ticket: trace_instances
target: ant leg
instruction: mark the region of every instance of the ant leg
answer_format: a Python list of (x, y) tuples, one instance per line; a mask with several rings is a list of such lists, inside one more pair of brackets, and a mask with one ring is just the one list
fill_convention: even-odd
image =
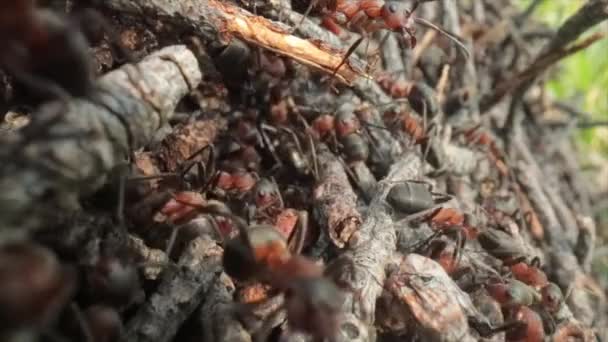
[(94, 342), (95, 339), (91, 331), (90, 326), (85, 317), (82, 311), (76, 302), (72, 302), (70, 305), (70, 309), (75, 317), (78, 324), (85, 338), (85, 341), (90, 342)]
[(503, 325), (493, 328), (491, 328), (489, 337), (490, 336), (494, 335), (494, 334), (510, 330), (521, 330), (526, 328), (527, 327), (527, 323), (526, 322), (518, 321), (513, 321), (509, 322), (505, 322)]
[(437, 130), (437, 126), (433, 123), (432, 123), (427, 134), (425, 141), (425, 142), (420, 146), (424, 148), (423, 153), (422, 160), (427, 160), (429, 154), (432, 147), (432, 142), (433, 138), (429, 137), (429, 135), (434, 134), (435, 134)]
[(282, 127), (279, 129), (285, 132), (291, 136), (297, 148), (299, 153), (304, 154), (298, 137), (295, 132), (291, 129), (286, 127)]
[(364, 38), (361, 35), (361, 37), (357, 39), (357, 41), (350, 46), (342, 60), (334, 70), (332, 74), (332, 77), (336, 77), (335, 76), (341, 67), (346, 63), (348, 59), (359, 45), (360, 45)]
[(205, 165), (200, 162), (194, 161), (192, 160), (207, 150), (209, 150), (208, 161), (210, 165), (210, 170), (211, 170), (210, 174), (214, 173), (215, 169), (215, 150), (212, 144), (208, 144), (199, 149), (187, 157), (186, 161), (191, 163), (184, 168), (180, 173), (181, 177), (183, 177), (195, 166), (199, 166), (199, 171), (202, 167), (204, 175), (203, 179), (199, 179), (200, 184), (206, 184), (208, 180), (207, 179), (207, 169)]
[(275, 149), (270, 140), (270, 139), (265, 131), (276, 132), (276, 129), (272, 127), (265, 124), (261, 123), (258, 128), (258, 132), (260, 135), (262, 142), (265, 146), (272, 156), (276, 163), (275, 168), (279, 168), (283, 166), (283, 163), (278, 156)]
[(428, 247), (430, 243), (443, 234), (443, 232), (439, 231), (434, 231), (429, 237), (425, 239), (420, 242), (413, 245), (410, 248), (415, 251), (423, 250)]
[(312, 156), (313, 175), (315, 182), (319, 180), (319, 174), (318, 159), (316, 151), (316, 146), (313, 137), (311, 133), (312, 129), (308, 123), (304, 118), (298, 110), (296, 118), (301, 122), (305, 129), (308, 140), (310, 152)]
[(310, 149), (312, 156), (313, 174), (315, 182), (318, 182), (320, 177), (318, 162), (318, 159), (316, 151), (316, 146), (312, 137), (309, 133), (308, 136), (310, 148)]
[(470, 58), (470, 53), (468, 49), (457, 35), (446, 30), (440, 27), (425, 19), (418, 17), (413, 17), (414, 22), (423, 26), (433, 29), (442, 34), (456, 44), (462, 53), (466, 60)]
[(289, 34), (292, 34), (301, 26), (312, 10), (317, 4), (318, 0), (311, 0), (301, 19), (289, 32)]
[(201, 212), (230, 219), (234, 223), (236, 227), (239, 232), (239, 237), (243, 243), (250, 249), (248, 250), (253, 250), (251, 242), (248, 235), (247, 229), (248, 225), (246, 223), (242, 218), (235, 214), (228, 208), (226, 204), (215, 200), (208, 200), (206, 205), (202, 205), (181, 200), (177, 198), (175, 194), (170, 192), (174, 200), (180, 203), (191, 206), (197, 209)]
[(298, 211), (298, 219), (294, 235), (290, 242), (290, 249), (293, 254), (301, 254), (307, 234), (309, 226), (309, 219), (307, 211)]
[(284, 203), (281, 192), (280, 193), (278, 184), (275, 179), (274, 177), (270, 177), (276, 191), (278, 197), (280, 208), (285, 208)]
[(171, 234), (168, 241), (164, 251), (168, 258), (170, 258), (170, 254), (172, 251), (178, 236), (179, 232), (180, 231), (182, 226), (181, 225), (177, 226), (171, 224), (172, 229)]
[(530, 262), (530, 266), (538, 268), (542, 267), (541, 266), (540, 258), (537, 256), (535, 256)]
[(287, 315), (282, 305), (270, 312), (269, 317), (265, 318), (264, 322), (257, 332), (254, 333), (252, 338), (253, 342), (264, 342), (268, 341), (273, 329), (281, 324), (287, 319)]
[(227, 239), (226, 238), (219, 227), (219, 226), (215, 217), (209, 215), (205, 217), (209, 220), (210, 224), (220, 240), (222, 241), (222, 246), (224, 249), (227, 241)]
[(125, 163), (117, 166), (119, 169), (118, 197), (118, 202), (115, 215), (118, 222), (118, 225), (125, 235), (125, 237), (127, 233), (127, 229), (124, 212), (125, 208), (126, 184), (128, 176), (128, 171), (129, 163)]
[(457, 265), (459, 265), (462, 258), (462, 256), (466, 242), (466, 237), (462, 227), (460, 227), (457, 231), (457, 236), (456, 245), (454, 249), (453, 257), (453, 261)]

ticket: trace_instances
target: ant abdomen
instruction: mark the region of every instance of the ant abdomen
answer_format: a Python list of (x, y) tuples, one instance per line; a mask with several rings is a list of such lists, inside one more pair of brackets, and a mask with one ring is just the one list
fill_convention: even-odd
[(290, 256), (286, 242), (282, 235), (272, 226), (268, 225), (259, 225), (251, 227), (248, 231), (248, 239), (250, 246), (247, 246), (247, 240), (240, 236), (231, 239), (226, 245), (223, 258), (223, 263), (227, 274), (233, 278), (242, 281), (249, 280), (258, 276), (263, 269), (267, 268), (271, 269), (276, 266), (285, 262)]
[(245, 281), (251, 279), (255, 276), (257, 264), (256, 266), (254, 255), (248, 246), (244, 245), (242, 241), (239, 237), (235, 237), (226, 243), (223, 255), (223, 264), (225, 272), (231, 277), (239, 281)]

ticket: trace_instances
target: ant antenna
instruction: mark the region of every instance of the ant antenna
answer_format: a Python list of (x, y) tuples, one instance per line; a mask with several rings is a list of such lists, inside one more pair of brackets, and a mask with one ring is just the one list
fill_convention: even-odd
[(433, 29), (447, 37), (458, 46), (466, 59), (470, 59), (470, 53), (467, 48), (462, 41), (457, 35), (450, 32), (440, 27), (425, 19), (418, 17), (413, 17), (413, 20), (417, 23), (428, 28)]

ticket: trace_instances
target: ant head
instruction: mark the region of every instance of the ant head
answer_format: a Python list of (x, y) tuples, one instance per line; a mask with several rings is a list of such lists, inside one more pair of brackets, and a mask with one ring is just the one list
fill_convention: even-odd
[(405, 8), (404, 3), (396, 1), (386, 1), (381, 10), (381, 15), (387, 29), (394, 31), (401, 31), (407, 34), (410, 38), (410, 43), (414, 48), (416, 41), (414, 34), (415, 30), (412, 24), (413, 20), (411, 20), (413, 12), (418, 7), (418, 2), (416, 1), (412, 9)]
[(87, 290), (92, 298), (99, 301), (114, 307), (122, 307), (132, 303), (136, 298), (140, 291), (140, 282), (136, 266), (131, 262), (127, 260), (123, 260), (118, 256), (101, 256), (93, 266), (86, 274)]
[(321, 138), (325, 136), (333, 131), (335, 126), (335, 119), (333, 115), (323, 114), (315, 119), (313, 123), (313, 128)]
[(530, 287), (524, 283), (513, 279), (508, 282), (507, 294), (509, 298), (509, 304), (518, 305), (532, 305), (540, 299), (538, 293)]
[(254, 199), (256, 206), (261, 207), (267, 207), (276, 203), (279, 199), (279, 191), (275, 184), (270, 180), (266, 178), (261, 178), (256, 184), (254, 188)]
[(360, 134), (356, 133), (352, 133), (344, 137), (340, 140), (343, 146), (343, 150), (348, 162), (355, 161), (366, 161), (369, 156), (369, 147), (367, 142), (362, 138)]
[(386, 1), (381, 10), (381, 15), (388, 29), (393, 30), (401, 30), (404, 26), (409, 25), (409, 19), (412, 13), (405, 8), (403, 3), (396, 1)]
[(289, 324), (295, 329), (309, 333), (318, 338), (329, 338), (334, 337), (338, 328), (342, 302), (343, 298), (342, 294), (336, 285), (328, 279), (320, 277), (313, 278), (299, 278), (291, 283), (286, 292), (286, 306)]
[(335, 127), (337, 131), (338, 137), (343, 137), (348, 135), (354, 133), (359, 130), (360, 126), (360, 122), (355, 113), (349, 110), (339, 110), (336, 115), (336, 123)]
[(563, 303), (564, 299), (563, 294), (561, 290), (555, 283), (550, 283), (541, 289), (543, 307), (549, 312), (554, 313), (558, 311), (561, 307)]

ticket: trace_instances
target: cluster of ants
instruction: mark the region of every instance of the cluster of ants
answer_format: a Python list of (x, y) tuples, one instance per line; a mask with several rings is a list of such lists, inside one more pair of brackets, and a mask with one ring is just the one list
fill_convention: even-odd
[[(175, 228), (166, 249), (170, 255), (182, 227), (199, 215), (205, 215), (224, 246), (223, 264), (225, 272), (243, 286), (256, 282), (263, 282), (284, 296), (289, 327), (309, 334), (319, 340), (334, 338), (338, 329), (341, 308), (340, 288), (324, 274), (324, 266), (302, 254), (321, 233), (309, 218), (311, 190), (320, 180), (316, 149), (322, 143), (343, 160), (348, 172), (352, 164), (371, 162), (370, 154), (380, 147), (370, 131), (369, 107), (343, 106), (334, 113), (311, 114), (300, 111), (293, 98), (285, 95), (283, 79), (289, 71), (289, 62), (264, 51), (253, 54), (247, 46), (229, 47), (218, 53), (220, 72), (236, 66), (225, 62), (233, 55), (243, 60), (256, 59), (256, 67), (247, 70), (245, 78), (257, 80), (253, 91), (259, 110), (240, 110), (229, 117), (228, 130), (214, 142), (194, 154), (169, 176), (165, 175), (155, 191), (165, 194), (153, 209), (164, 216), (164, 222)], [(73, 300), (69, 310), (82, 331), (76, 333), (90, 341), (112, 341), (119, 337), (122, 322), (120, 315), (137, 297), (140, 287), (135, 266), (116, 256), (100, 254), (92, 264), (81, 265), (81, 280), (73, 268), (63, 266), (52, 251), (33, 242), (2, 245), (0, 249), (0, 313), (3, 332), (31, 326), (52, 337), (48, 328), (72, 298), (88, 306), (83, 311)], [(466, 241), (477, 240), (488, 253), (503, 261), (513, 276), (507, 280), (501, 279), (484, 284), (488, 292), (502, 307), (508, 319), (504, 326), (478, 328), (486, 336), (505, 330), (509, 341), (542, 341), (546, 330), (537, 311), (556, 313), (564, 301), (559, 287), (549, 282), (536, 261), (527, 263), (518, 246), (507, 233), (494, 229), (481, 230), (470, 223), (460, 211), (440, 205), (448, 196), (434, 193), (422, 182), (409, 181), (393, 187), (386, 200), (397, 210), (411, 216), (410, 221), (427, 222), (438, 234), (456, 235), (456, 247), (451, 254), (445, 252), (445, 245), (430, 242), (426, 253), (441, 264), (449, 275), (458, 273), (459, 253)], [(89, 97), (96, 91), (82, 17), (62, 17), (54, 12), (36, 7), (33, 0), (5, 0), (0, 5), (0, 66), (35, 94), (67, 100), (72, 97)], [(413, 14), (421, 1), (407, 2), (372, 0), (312, 0), (307, 3), (306, 13), (319, 14), (325, 27), (339, 35), (342, 27), (367, 35), (381, 28), (407, 35), (411, 46), (416, 45), (413, 24), (420, 24), (441, 31), (466, 50), (458, 38)], [(391, 132), (406, 136), (413, 145), (419, 145), (426, 151), (430, 140), (428, 128), (415, 112), (386, 112), (384, 124)], [(488, 149), (497, 159), (499, 152), (488, 136), (471, 130), (466, 133), (469, 142)], [(391, 93), (408, 95), (424, 93), (421, 85), (393, 86)], [(238, 88), (241, 74), (232, 70), (226, 81)], [(268, 298), (263, 296), (245, 304), (252, 307)], [(386, 168), (373, 167), (379, 179)], [(141, 180), (134, 176), (130, 183), (136, 184)], [(350, 177), (358, 188), (356, 176)], [(22, 284), (28, 284), (24, 293)]]

